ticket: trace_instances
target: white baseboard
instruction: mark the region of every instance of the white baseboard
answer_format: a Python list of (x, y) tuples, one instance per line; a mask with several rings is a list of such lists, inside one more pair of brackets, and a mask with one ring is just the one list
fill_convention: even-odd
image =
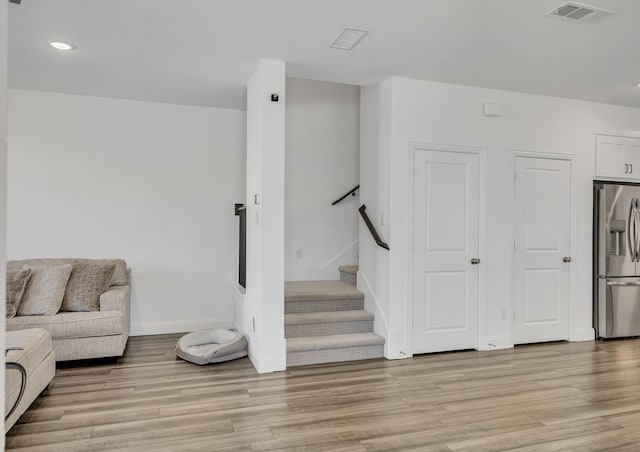
[(226, 329), (233, 327), (234, 321), (232, 318), (224, 318), (222, 319), (208, 319), (196, 320), (174, 321), (131, 324), (130, 331), (130, 336), (137, 336), (161, 334), (183, 333), (206, 329), (213, 329), (217, 328)]
[(385, 342), (384, 357), (389, 360), (404, 359), (412, 357), (413, 355), (412, 351), (408, 350), (407, 343), (407, 336), (404, 331), (397, 329), (389, 329)]
[(377, 298), (373, 292), (370, 284), (365, 273), (362, 271), (358, 271), (357, 278), (357, 288), (365, 294), (365, 310), (374, 314), (374, 332), (379, 335), (387, 339), (389, 327), (386, 317), (381, 309)]
[(271, 342), (271, 349), (274, 355), (262, 357), (259, 359), (254, 355), (250, 355), (250, 358), (254, 367), (259, 374), (276, 372), (286, 370), (286, 339), (277, 339), (272, 341)]
[(513, 348), (514, 345), (510, 336), (508, 335), (502, 335), (500, 336), (494, 336), (486, 337), (485, 344), (480, 344), (479, 350), (492, 350)]
[(572, 340), (573, 341), (591, 341), (595, 340), (595, 330), (592, 328), (582, 328), (574, 330), (574, 334)]

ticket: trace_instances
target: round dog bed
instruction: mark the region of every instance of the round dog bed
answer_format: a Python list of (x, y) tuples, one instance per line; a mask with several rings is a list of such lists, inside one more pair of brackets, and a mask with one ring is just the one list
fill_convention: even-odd
[(177, 356), (183, 359), (199, 365), (222, 362), (243, 357), (247, 355), (247, 341), (243, 334), (239, 332), (230, 330), (217, 329), (199, 331), (187, 334), (178, 341), (176, 348), (176, 352)]

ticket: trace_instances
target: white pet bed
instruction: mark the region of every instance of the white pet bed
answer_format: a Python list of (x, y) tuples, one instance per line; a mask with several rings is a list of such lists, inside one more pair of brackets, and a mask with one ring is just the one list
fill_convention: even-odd
[(218, 329), (216, 330), (207, 330), (199, 331), (187, 334), (178, 341), (176, 348), (176, 356), (199, 365), (222, 362), (243, 357), (247, 355), (247, 341), (243, 334), (239, 332), (230, 330)]

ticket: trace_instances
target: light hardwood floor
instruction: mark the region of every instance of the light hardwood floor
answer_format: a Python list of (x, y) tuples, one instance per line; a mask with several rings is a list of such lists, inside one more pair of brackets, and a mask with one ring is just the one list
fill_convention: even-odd
[(247, 359), (201, 367), (176, 359), (173, 350), (178, 335), (131, 337), (124, 357), (117, 363), (101, 363), (85, 366), (66, 366), (58, 370), (55, 379), (6, 436), (7, 450), (69, 451), (121, 450), (150, 451), (365, 451), (557, 451), (640, 450), (640, 344), (639, 340), (533, 345), (492, 352), (465, 352), (418, 356), (404, 361), (377, 360), (293, 368), (281, 373), (257, 375)]

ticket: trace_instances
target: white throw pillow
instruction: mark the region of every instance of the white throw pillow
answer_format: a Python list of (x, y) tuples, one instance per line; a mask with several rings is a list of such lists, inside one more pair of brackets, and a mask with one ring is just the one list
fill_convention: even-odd
[(26, 266), (23, 268), (32, 268), (31, 278), (26, 288), (20, 305), (18, 311), (18, 316), (29, 315), (54, 315), (60, 310), (65, 292), (66, 286), (72, 270), (72, 265), (66, 264), (67, 265), (41, 267), (31, 266)]

